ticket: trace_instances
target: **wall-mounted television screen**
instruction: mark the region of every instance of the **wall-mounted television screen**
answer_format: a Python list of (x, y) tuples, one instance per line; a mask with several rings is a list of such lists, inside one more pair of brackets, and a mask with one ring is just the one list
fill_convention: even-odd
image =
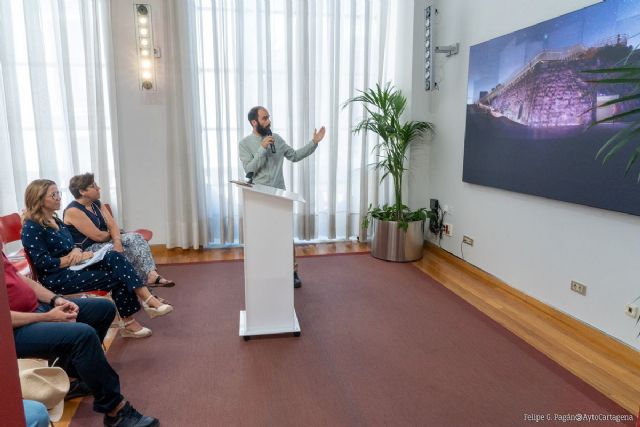
[(601, 108), (595, 107), (639, 89), (633, 85), (595, 84), (587, 81), (598, 77), (583, 71), (616, 66), (640, 65), (640, 52), (636, 50), (640, 42), (640, 1), (609, 0), (470, 47), (466, 127), (462, 181), (611, 210), (640, 215), (640, 161), (625, 175), (625, 168), (630, 157), (639, 144), (632, 141), (603, 165), (601, 156), (596, 160), (596, 154), (605, 141), (631, 122), (623, 120), (589, 127), (594, 121), (627, 110), (640, 107), (638, 101), (619, 103)]

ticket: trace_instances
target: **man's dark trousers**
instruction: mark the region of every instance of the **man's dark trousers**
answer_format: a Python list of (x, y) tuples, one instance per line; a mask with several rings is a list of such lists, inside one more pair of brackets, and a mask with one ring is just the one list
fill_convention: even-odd
[[(40, 358), (50, 360), (60, 358), (58, 366), (63, 366), (70, 376), (77, 377), (87, 384), (94, 396), (93, 410), (103, 413), (113, 410), (122, 400), (118, 376), (107, 361), (101, 344), (115, 316), (116, 309), (113, 303), (105, 299), (89, 298), (72, 299), (79, 306), (79, 313), (76, 322), (39, 322), (13, 329), (17, 355), (20, 358)], [(36, 311), (45, 313), (51, 309), (49, 305), (41, 304)]]

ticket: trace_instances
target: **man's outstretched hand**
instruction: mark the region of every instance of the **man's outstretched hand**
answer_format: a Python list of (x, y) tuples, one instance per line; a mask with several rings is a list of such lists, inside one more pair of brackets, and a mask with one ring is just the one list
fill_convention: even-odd
[(315, 144), (317, 144), (324, 138), (326, 129), (325, 128), (323, 125), (318, 132), (318, 130), (314, 129), (314, 131), (312, 139)]

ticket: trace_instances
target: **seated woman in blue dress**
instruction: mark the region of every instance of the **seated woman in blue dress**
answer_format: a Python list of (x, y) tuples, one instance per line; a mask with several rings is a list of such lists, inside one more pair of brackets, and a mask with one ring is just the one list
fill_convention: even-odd
[(100, 202), (100, 188), (95, 181), (93, 173), (86, 173), (70, 178), (69, 189), (75, 199), (64, 210), (63, 219), (74, 239), (76, 246), (84, 250), (95, 251), (108, 243), (113, 244), (113, 250), (122, 253), (133, 266), (138, 277), (150, 286), (172, 287), (176, 284), (172, 281), (165, 279), (157, 273), (156, 268), (149, 245), (139, 233), (121, 233), (120, 228), (110, 213)]
[(168, 314), (174, 310), (172, 306), (162, 303), (152, 295), (144, 283), (136, 274), (133, 267), (121, 253), (109, 250), (101, 261), (80, 270), (71, 270), (70, 267), (92, 257), (93, 253), (76, 248), (71, 234), (64, 223), (56, 216), (56, 211), (60, 209), (61, 195), (55, 182), (45, 179), (39, 179), (30, 183), (25, 192), (25, 209), (23, 217), (24, 221), (21, 238), (25, 250), (32, 262), (42, 284), (54, 293), (65, 295), (92, 290), (110, 290), (115, 304), (124, 322), (124, 329), (120, 330), (123, 337), (141, 338), (151, 335), (151, 329), (142, 326), (131, 316), (140, 310), (139, 297), (142, 301), (146, 312), (151, 318)]

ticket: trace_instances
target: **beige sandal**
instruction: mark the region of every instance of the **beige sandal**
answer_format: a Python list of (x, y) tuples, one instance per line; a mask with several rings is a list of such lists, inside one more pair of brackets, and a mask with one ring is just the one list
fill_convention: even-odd
[(155, 297), (151, 295), (145, 299), (142, 305), (145, 311), (152, 319), (155, 317), (163, 316), (172, 312), (173, 308), (170, 304), (161, 303), (161, 305), (157, 307), (152, 307), (148, 305), (149, 300)]
[(123, 324), (120, 330), (120, 335), (125, 338), (143, 338), (148, 337), (152, 335), (152, 329), (142, 326), (138, 331), (132, 331), (126, 327), (130, 325), (135, 322), (135, 319), (131, 319)]
[(149, 289), (149, 291), (160, 303), (165, 304), (171, 305), (171, 303), (166, 299), (154, 293), (152, 289)]

